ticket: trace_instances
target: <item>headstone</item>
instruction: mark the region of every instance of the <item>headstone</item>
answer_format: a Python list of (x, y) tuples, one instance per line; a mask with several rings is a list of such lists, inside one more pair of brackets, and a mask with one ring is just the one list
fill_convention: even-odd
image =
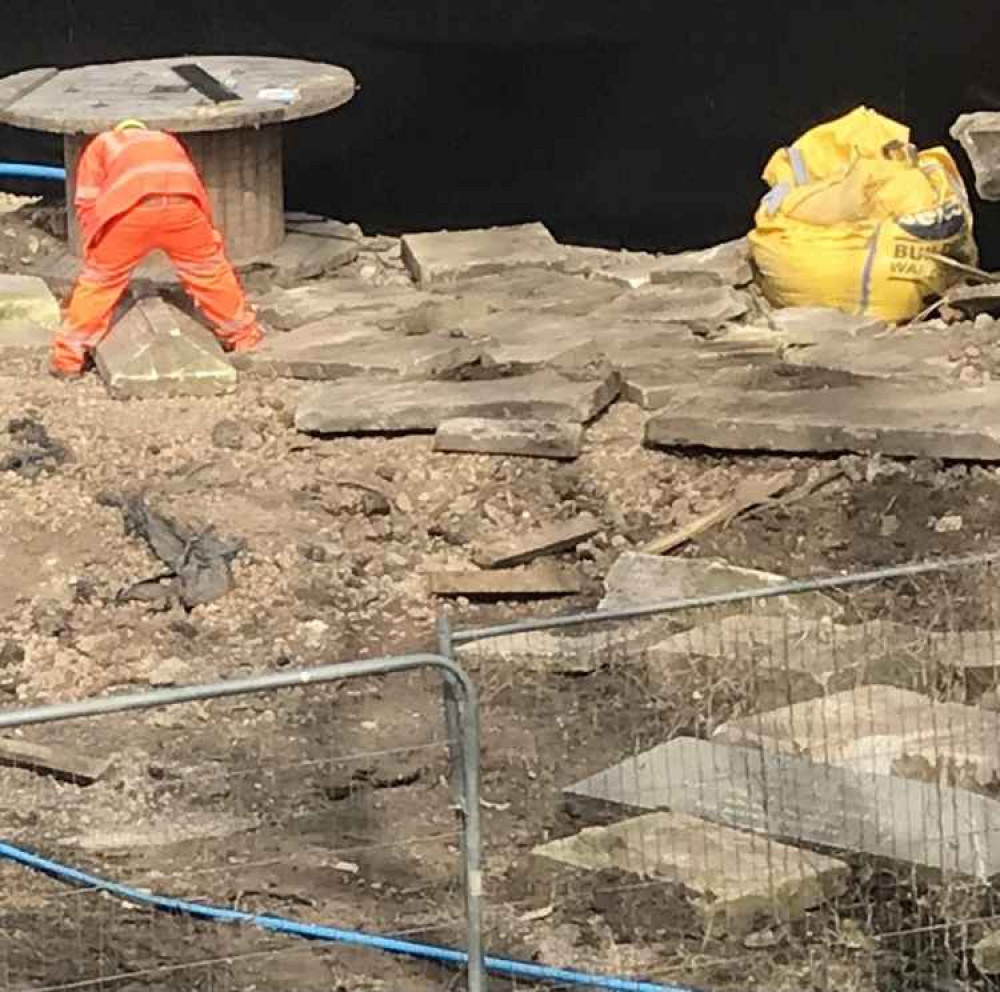
[(96, 349), (96, 364), (111, 394), (120, 398), (144, 398), (162, 396), (191, 396), (214, 395), (231, 390), (236, 385), (237, 373), (224, 356), (220, 346), (212, 334), (191, 318), (158, 298), (147, 298), (135, 304)]
[(430, 588), (433, 595), (444, 597), (462, 597), (482, 599), (495, 599), (571, 595), (582, 592), (582, 582), (578, 575), (564, 568), (548, 563), (541, 563), (523, 568), (469, 572), (435, 572), (428, 576)]
[(670, 284), (689, 274), (707, 277), (720, 286), (742, 287), (753, 281), (749, 244), (746, 237), (702, 250), (685, 252), (669, 256), (661, 256), (651, 278), (654, 283)]
[(494, 420), (478, 418), (459, 418), (442, 422), (435, 435), (435, 450), (440, 452), (506, 455), (571, 460), (579, 457), (582, 447), (583, 427), (579, 424), (531, 420)]
[(982, 199), (990, 201), (1000, 200), (1000, 112), (977, 112), (961, 115), (951, 129), (951, 137), (959, 142), (971, 162), (975, 176), (977, 191)]
[(537, 856), (591, 871), (619, 871), (646, 879), (678, 883), (693, 896), (707, 929), (742, 936), (767, 926), (802, 917), (806, 912), (845, 892), (850, 878), (850, 868), (841, 861), (736, 830), (708, 824), (703, 820), (677, 812), (646, 814), (611, 826), (587, 828), (578, 834), (540, 846), (532, 852)]
[(272, 335), (258, 350), (234, 357), (235, 367), (259, 374), (311, 380), (335, 380), (355, 376), (396, 377), (406, 379), (434, 379), (475, 363), (483, 356), (483, 344), (464, 337), (435, 334), (408, 336), (384, 332), (349, 319), (334, 317), (302, 327), (289, 334)]
[[(602, 610), (616, 610), (708, 596), (763, 590), (789, 582), (786, 577), (766, 572), (737, 567), (718, 559), (682, 559), (627, 552), (618, 558), (607, 574), (605, 581), (606, 593), (598, 608)], [(836, 616), (841, 610), (834, 601), (819, 593), (805, 593), (757, 600), (753, 604), (754, 611), (781, 616), (786, 615), (822, 617)], [(750, 600), (744, 600), (733, 607), (742, 612), (749, 608)]]
[(646, 442), (657, 447), (702, 447), (727, 450), (833, 453), (838, 452), (880, 453), (892, 457), (918, 457), (976, 461), (1000, 461), (1000, 384), (980, 388), (936, 392), (925, 388), (882, 381), (842, 387), (798, 390), (787, 392), (747, 391), (737, 394), (721, 389), (680, 388), (671, 402), (647, 422)]
[(574, 519), (546, 524), (527, 533), (510, 535), (501, 543), (482, 548), (474, 557), (475, 563), (484, 568), (508, 568), (527, 563), (535, 558), (570, 550), (600, 532), (601, 524), (589, 514), (582, 514)]
[(528, 266), (553, 267), (566, 258), (567, 250), (558, 244), (542, 223), (531, 223), (512, 227), (500, 227), (482, 230), (444, 231), (403, 235), (402, 241), (403, 259), (412, 276), (420, 286)]
[(1000, 783), (1000, 715), (972, 706), (934, 700), (926, 695), (883, 685), (872, 685), (748, 716), (723, 724), (714, 739), (735, 744), (754, 745), (806, 756), (812, 760), (880, 775), (896, 775), (931, 782), (946, 782), (959, 788), (986, 789)]
[(526, 376), (480, 381), (454, 382), (398, 383), (365, 378), (347, 380), (318, 387), (304, 397), (296, 413), (296, 427), (306, 433), (327, 434), (433, 432), (446, 420), (469, 417), (489, 419), (544, 420), (582, 424), (594, 418), (616, 398), (620, 385), (618, 377), (611, 373), (599, 379), (572, 378), (552, 372), (538, 372)]
[(766, 835), (781, 841), (845, 853), (856, 852), (986, 880), (1000, 871), (1000, 803), (977, 793), (898, 777), (867, 774), (786, 754), (681, 737), (630, 759), (567, 788), (568, 795), (632, 811), (668, 810), (690, 814), (731, 828)]

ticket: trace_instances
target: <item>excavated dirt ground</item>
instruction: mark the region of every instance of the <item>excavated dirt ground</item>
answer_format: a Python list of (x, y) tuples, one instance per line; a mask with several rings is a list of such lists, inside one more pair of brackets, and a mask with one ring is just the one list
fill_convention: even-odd
[[(594, 606), (614, 558), (714, 507), (750, 473), (829, 468), (830, 461), (657, 452), (641, 448), (642, 411), (620, 402), (588, 430), (585, 454), (571, 466), (527, 459), (435, 454), (429, 438), (312, 440), (294, 432), (290, 418), (303, 383), (247, 381), (228, 398), (121, 403), (110, 400), (96, 376), (64, 386), (27, 363), (0, 368), (0, 464), (18, 450), (17, 419), (40, 423), (64, 454), (26, 467), (15, 457), (0, 477), (0, 702), (2, 708), (434, 648), (438, 614), (461, 626)], [(24, 736), (115, 760), (106, 776), (89, 788), (0, 768), (0, 835), (149, 890), (326, 924), (462, 945), (457, 849), (436, 681), (421, 673), (29, 731)], [(902, 986), (909, 960), (875, 978), (869, 932), (879, 873), (860, 865), (850, 901), (758, 944), (703, 936), (684, 891), (540, 866), (531, 848), (582, 826), (560, 803), (559, 789), (683, 728), (703, 732), (749, 704), (719, 664), (696, 666), (657, 692), (625, 665), (584, 673), (538, 674), (470, 660), (483, 703), (483, 773), (488, 943), (491, 951), (563, 966), (740, 990)], [(83, 987), (102, 976), (108, 989), (445, 989), (461, 982), (430, 965), (136, 910), (109, 896), (71, 891), (10, 864), (0, 867), (0, 987)], [(995, 469), (847, 457), (842, 476), (799, 503), (750, 513), (677, 552), (800, 577), (996, 547), (1000, 477)], [(602, 533), (565, 557), (587, 575), (588, 593), (572, 602), (505, 606), (434, 602), (426, 590), (427, 571), (470, 563), (474, 544), (584, 510), (599, 516)], [(235, 589), (220, 602), (188, 613), (177, 605), (121, 601), (122, 590), (163, 570), (105, 497), (138, 488), (172, 517), (247, 542), (234, 566)], [(940, 584), (906, 583), (852, 604), (862, 618), (893, 612), (911, 622), (943, 622)], [(981, 574), (956, 579), (948, 603), (975, 602)], [(927, 905), (901, 906), (894, 888), (894, 926), (927, 921)]]

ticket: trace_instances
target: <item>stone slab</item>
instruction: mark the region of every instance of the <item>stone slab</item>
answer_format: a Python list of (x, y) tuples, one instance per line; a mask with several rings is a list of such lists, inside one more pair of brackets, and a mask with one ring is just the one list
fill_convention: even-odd
[(939, 392), (906, 384), (878, 381), (834, 388), (780, 392), (749, 390), (736, 395), (724, 389), (679, 389), (671, 402), (646, 423), (646, 443), (661, 447), (703, 447), (719, 450), (837, 453), (842, 452), (877, 453), (897, 457), (920, 457), (976, 461), (1000, 461), (1000, 385)]
[(31, 359), (46, 355), (54, 337), (54, 331), (38, 325), (29, 323), (11, 322), (9, 326), (0, 320), (0, 359)]
[[(570, 316), (583, 316), (591, 313), (598, 307), (619, 297), (626, 290), (610, 281), (585, 279), (551, 269), (524, 268), (511, 270), (501, 273), (463, 279), (460, 285), (462, 298), (483, 301), (499, 311), (529, 311), (535, 313), (558, 313)], [(456, 287), (447, 283), (429, 288), (436, 294), (452, 293)]]
[[(616, 610), (701, 597), (765, 589), (788, 582), (789, 578), (771, 573), (738, 567), (718, 559), (685, 559), (626, 552), (615, 561), (605, 579), (606, 594), (598, 606), (602, 610)], [(753, 601), (754, 611), (781, 616), (790, 615), (821, 618), (836, 616), (840, 611), (836, 602), (818, 592)], [(734, 604), (733, 608), (742, 612), (749, 608), (749, 600)], [(715, 606), (713, 612), (725, 608)]]
[(864, 773), (898, 776), (932, 782), (943, 782), (961, 788), (986, 789), (1000, 783), (1000, 715), (977, 707), (935, 700), (923, 694), (876, 684), (736, 719), (719, 727), (713, 739), (729, 743), (762, 747), (803, 755), (817, 762), (850, 768)]
[(709, 280), (716, 285), (736, 287), (746, 286), (752, 282), (753, 276), (749, 243), (745, 237), (705, 249), (685, 252), (667, 256), (660, 256), (652, 277), (653, 283), (668, 284), (684, 284), (686, 276), (695, 275)]
[(772, 328), (783, 335), (789, 345), (800, 345), (819, 344), (831, 336), (850, 337), (859, 334), (875, 334), (889, 330), (889, 325), (875, 318), (856, 316), (834, 308), (820, 307), (787, 307), (774, 310), (767, 316)]
[(973, 318), (983, 313), (996, 315), (1000, 310), (1000, 283), (988, 283), (983, 285), (954, 286), (947, 291), (945, 298), (948, 306), (969, 318)]
[(359, 244), (356, 239), (319, 236), (303, 233), (293, 232), (287, 234), (282, 243), (275, 251), (249, 261), (240, 267), (246, 278), (253, 278), (254, 270), (264, 270), (275, 285), (284, 288), (293, 287), (305, 280), (317, 278), (330, 273), (356, 260), (359, 254)]
[(705, 288), (676, 287), (669, 285), (652, 285), (626, 293), (594, 310), (593, 316), (605, 319), (616, 319), (636, 321), (657, 321), (663, 323), (698, 323), (713, 327), (720, 327), (745, 315), (749, 308), (746, 296), (728, 286), (712, 286)]
[(783, 753), (681, 737), (626, 760), (566, 789), (567, 796), (596, 801), (629, 811), (669, 810), (693, 815), (731, 828), (765, 835), (783, 842), (812, 846), (835, 852), (857, 852), (981, 879), (989, 878), (1000, 871), (1000, 803), (974, 792), (897, 777), (867, 774)]
[(745, 678), (748, 695), (756, 711), (770, 710), (863, 685), (886, 685), (912, 689), (934, 682), (933, 668), (927, 657), (928, 632), (882, 620), (844, 627), (827, 618), (763, 615), (756, 607), (753, 613), (742, 612), (719, 618), (715, 610), (694, 628), (649, 642), (639, 655), (653, 682), (669, 686), (674, 676), (694, 659), (707, 658), (724, 662), (732, 679)]
[(481, 548), (474, 556), (475, 563), (483, 568), (495, 569), (508, 568), (527, 563), (538, 557), (568, 551), (597, 534), (601, 529), (600, 522), (588, 514), (582, 514), (573, 519), (546, 524), (527, 533), (512, 535), (500, 543)]
[(986, 201), (1000, 200), (1000, 113), (983, 111), (961, 115), (951, 129), (951, 137), (959, 142), (972, 164), (979, 196)]
[(145, 398), (163, 396), (195, 396), (216, 395), (234, 389), (238, 374), (227, 360), (214, 336), (199, 324), (158, 297), (140, 300), (117, 324), (96, 349), (95, 358), (98, 369), (112, 396), (120, 398)]
[(707, 928), (715, 931), (721, 929), (733, 936), (742, 936), (768, 926), (793, 920), (845, 892), (852, 872), (845, 862), (725, 827), (707, 825), (705, 821), (679, 812), (647, 814), (606, 827), (590, 827), (575, 835), (540, 846), (531, 852), (536, 856), (591, 871), (620, 871), (645, 879), (678, 883), (692, 895)]
[(479, 599), (494, 599), (573, 595), (582, 592), (582, 580), (576, 573), (550, 563), (537, 563), (524, 568), (470, 572), (437, 572), (429, 574), (428, 579), (432, 594), (441, 597), (463, 597)]
[(571, 460), (578, 458), (582, 450), (583, 428), (580, 424), (532, 420), (494, 420), (478, 418), (460, 418), (445, 421), (438, 427), (435, 437), (435, 450), (440, 452), (489, 454)]
[(921, 326), (909, 328), (875, 329), (862, 328), (851, 331), (830, 331), (806, 344), (792, 339), (783, 351), (783, 360), (791, 365), (822, 368), (845, 372), (860, 377), (870, 377), (898, 381), (951, 380), (954, 367), (948, 356), (962, 333)]
[(603, 632), (596, 638), (589, 632), (582, 635), (566, 632), (533, 631), (525, 634), (505, 635), (457, 645), (458, 656), (465, 659), (472, 658), (490, 663), (497, 662), (503, 665), (505, 670), (518, 669), (531, 672), (576, 675), (593, 674), (607, 665), (609, 655), (618, 646), (624, 647), (627, 643), (626, 638), (617, 638), (613, 632)]
[(45, 745), (11, 737), (2, 737), (0, 741), (0, 765), (34, 771), (79, 784), (89, 785), (99, 780), (111, 766), (113, 759), (109, 756), (92, 756), (75, 749)]
[(625, 250), (611, 250), (598, 247), (568, 246), (567, 258), (562, 267), (565, 272), (608, 281), (628, 289), (638, 289), (652, 282), (652, 275), (661, 262), (661, 256)]
[(544, 225), (538, 222), (523, 225), (474, 230), (429, 232), (403, 235), (402, 252), (404, 263), (417, 283), (421, 286), (528, 266), (552, 268), (567, 257), (567, 250), (558, 244)]
[(539, 372), (524, 376), (493, 380), (458, 382), (397, 383), (365, 378), (348, 380), (315, 388), (302, 399), (296, 414), (296, 427), (304, 433), (327, 434), (433, 432), (445, 421), (465, 417), (520, 420), (531, 419), (583, 424), (593, 419), (616, 398), (620, 389), (620, 381), (616, 374), (608, 374), (598, 379), (573, 378), (553, 372)]
[(43, 280), (37, 277), (0, 273), (0, 335), (21, 326), (32, 325), (49, 330), (55, 329), (60, 324), (61, 316), (59, 304)]
[(356, 376), (382, 376), (406, 379), (435, 379), (477, 362), (483, 357), (484, 345), (463, 337), (434, 334), (407, 336), (383, 332), (345, 318), (329, 318), (288, 333), (270, 336), (258, 350), (233, 357), (234, 367), (259, 375), (314, 380), (335, 380)]
[(391, 329), (432, 297), (411, 287), (372, 287), (349, 279), (333, 278), (316, 280), (290, 289), (276, 288), (262, 294), (252, 294), (252, 298), (262, 322), (271, 330), (290, 331), (338, 315), (378, 326), (382, 329)]

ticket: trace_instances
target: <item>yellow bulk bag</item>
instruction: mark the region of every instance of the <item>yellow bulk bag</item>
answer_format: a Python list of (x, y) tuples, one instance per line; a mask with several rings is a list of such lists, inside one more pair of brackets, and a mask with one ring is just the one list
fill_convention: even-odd
[(968, 196), (954, 160), (943, 147), (920, 152), (911, 146), (909, 129), (863, 107), (833, 122), (817, 127), (771, 158), (763, 177), (771, 188), (761, 203), (749, 241), (765, 296), (776, 306), (820, 305), (891, 321), (902, 321), (918, 315), (928, 299), (942, 294), (954, 279), (953, 271), (926, 256), (939, 253), (973, 265), (978, 261)]

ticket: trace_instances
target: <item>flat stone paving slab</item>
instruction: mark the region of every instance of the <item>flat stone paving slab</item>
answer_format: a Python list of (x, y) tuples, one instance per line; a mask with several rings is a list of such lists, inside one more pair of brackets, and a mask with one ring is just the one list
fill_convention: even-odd
[[(766, 572), (738, 567), (718, 559), (685, 559), (627, 552), (619, 557), (609, 570), (605, 580), (606, 593), (599, 605), (600, 610), (616, 610), (705, 596), (711, 596), (765, 589), (788, 582), (786, 577)], [(759, 612), (781, 615), (810, 616), (820, 618), (836, 616), (840, 609), (834, 601), (819, 593), (807, 593), (802, 595), (777, 597), (755, 601), (754, 609)], [(734, 605), (737, 610), (744, 611), (749, 608), (749, 600)], [(720, 607), (712, 606), (713, 616), (717, 616)]]
[(839, 452), (879, 453), (896, 457), (922, 457), (976, 461), (1000, 461), (1000, 385), (993, 384), (973, 389), (939, 391), (882, 381), (833, 388), (782, 392), (751, 390), (737, 394), (721, 389), (679, 389), (672, 401), (646, 423), (646, 442), (658, 447), (702, 447), (725, 450), (834, 453)]
[(97, 367), (111, 394), (120, 398), (144, 398), (162, 396), (192, 396), (215, 395), (231, 390), (237, 383), (237, 372), (227, 360), (213, 335), (190, 317), (158, 298), (147, 298), (135, 304), (96, 349), (95, 356)]
[(608, 281), (629, 289), (637, 289), (650, 283), (654, 271), (660, 264), (662, 256), (625, 250), (616, 251), (598, 247), (568, 246), (567, 258), (563, 265), (564, 270), (570, 273)]
[(566, 789), (567, 795), (633, 811), (672, 810), (737, 829), (766, 835), (781, 841), (839, 852), (857, 852), (983, 879), (1000, 872), (1000, 803), (974, 792), (897, 777), (868, 774), (783, 753), (681, 737), (626, 760)]
[(298, 329), (289, 334), (271, 335), (258, 350), (234, 357), (234, 366), (257, 374), (312, 380), (335, 380), (356, 376), (386, 376), (433, 379), (477, 362), (484, 354), (483, 344), (463, 337), (435, 334), (412, 336), (388, 333), (345, 318), (331, 318)]
[(371, 287), (351, 280), (334, 278), (314, 281), (290, 289), (276, 288), (262, 294), (251, 295), (259, 316), (270, 330), (289, 331), (338, 315), (389, 328), (404, 320), (406, 316), (434, 298), (411, 287)]
[(809, 757), (816, 761), (881, 775), (894, 775), (974, 789), (993, 787), (1000, 779), (1000, 715), (977, 707), (935, 700), (925, 695), (889, 686), (876, 685), (859, 688), (730, 721), (719, 728), (713, 739), (735, 744), (760, 746)]
[(615, 870), (651, 880), (678, 883), (696, 896), (696, 904), (707, 928), (741, 936), (771, 925), (795, 919), (846, 891), (851, 871), (845, 862), (725, 827), (709, 825), (703, 820), (677, 812), (646, 814), (608, 827), (590, 827), (575, 835), (540, 846), (533, 851), (533, 855), (591, 871)]
[(617, 397), (620, 387), (619, 377), (612, 373), (597, 379), (567, 377), (554, 372), (539, 372), (524, 376), (482, 381), (391, 382), (367, 378), (352, 379), (317, 387), (303, 398), (296, 413), (296, 427), (306, 433), (327, 434), (433, 432), (445, 421), (461, 417), (522, 420), (530, 419), (582, 424), (594, 418)]
[(445, 421), (438, 427), (435, 437), (435, 450), (440, 452), (489, 454), (572, 460), (580, 455), (582, 447), (583, 427), (579, 424), (531, 420), (494, 420), (478, 418), (460, 418)]
[(49, 330), (56, 328), (61, 318), (59, 304), (43, 280), (39, 278), (25, 275), (0, 274), (0, 333), (26, 325), (32, 325)]
[(712, 286), (705, 288), (676, 287), (667, 284), (649, 286), (626, 293), (594, 310), (593, 316), (606, 319), (615, 318), (634, 321), (657, 321), (665, 323), (697, 322), (717, 328), (748, 313), (748, 302), (743, 294), (727, 286)]
[(525, 533), (509, 535), (506, 540), (481, 547), (474, 556), (475, 563), (483, 568), (508, 568), (523, 564), (541, 556), (555, 554), (572, 549), (601, 531), (601, 524), (589, 514), (582, 514), (573, 519), (549, 523)]
[(509, 269), (528, 266), (553, 267), (567, 258), (567, 250), (558, 244), (543, 224), (536, 222), (517, 226), (475, 230), (443, 231), (403, 235), (402, 241), (403, 260), (414, 279), (422, 286), (472, 276), (505, 271)]
[(708, 278), (713, 283), (722, 286), (742, 287), (753, 281), (749, 244), (745, 237), (705, 249), (658, 257), (658, 262), (652, 274), (653, 283), (672, 284), (683, 283), (686, 276), (695, 275)]
[(528, 567), (464, 572), (440, 571), (427, 576), (432, 594), (442, 597), (462, 597), (495, 600), (513, 598), (573, 595), (582, 591), (582, 580), (576, 572), (551, 563), (534, 563)]

